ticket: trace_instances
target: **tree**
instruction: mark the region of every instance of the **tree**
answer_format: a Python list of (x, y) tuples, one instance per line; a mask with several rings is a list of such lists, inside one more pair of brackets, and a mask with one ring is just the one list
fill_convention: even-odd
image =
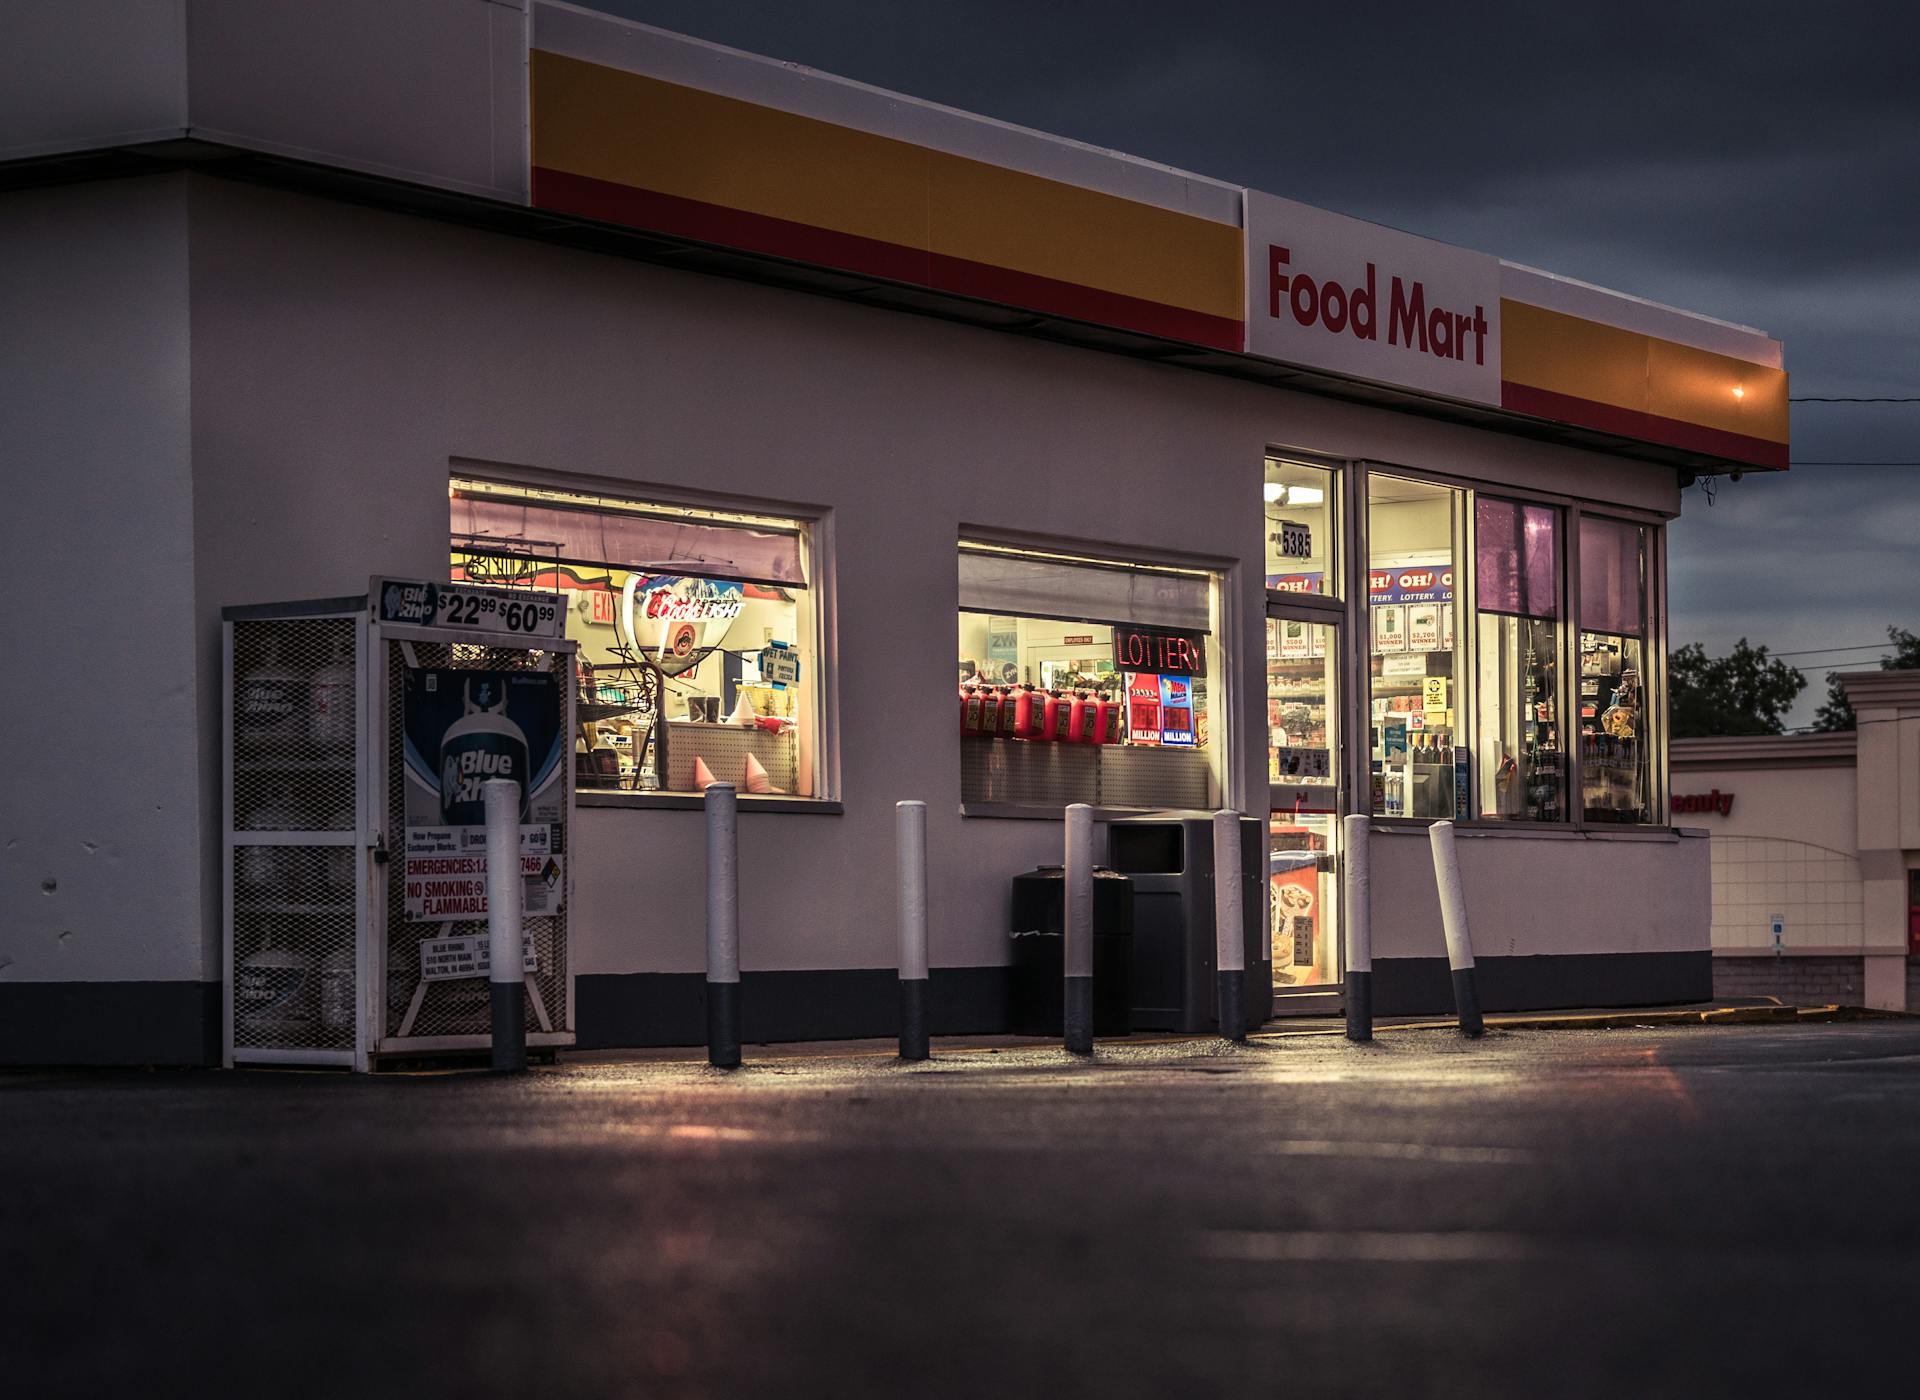
[[(1827, 674), (1828, 686), (1827, 698), (1816, 714), (1813, 727), (1820, 731), (1852, 731), (1856, 726), (1855, 713), (1835, 672)], [(1879, 665), (1882, 670), (1920, 669), (1920, 634), (1895, 626), (1889, 626), (1886, 631), (1895, 653), (1880, 660)]]
[(1805, 677), (1784, 662), (1771, 658), (1767, 646), (1753, 647), (1742, 637), (1727, 656), (1709, 657), (1699, 643), (1685, 645), (1670, 654), (1668, 683), (1671, 733), (1675, 738), (1782, 733), (1785, 715), (1807, 683)]

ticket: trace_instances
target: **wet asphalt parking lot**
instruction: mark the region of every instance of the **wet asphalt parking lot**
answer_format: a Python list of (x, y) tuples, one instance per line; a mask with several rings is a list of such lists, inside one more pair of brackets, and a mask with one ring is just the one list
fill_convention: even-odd
[(1835, 1024), (1497, 1032), (1474, 1044), (1442, 1031), (1389, 1031), (1370, 1047), (1297, 1034), (1250, 1045), (1103, 1043), (1092, 1065), (1045, 1046), (947, 1049), (917, 1068), (873, 1052), (749, 1052), (745, 1070), (717, 1073), (694, 1058), (575, 1062), (506, 1080), (465, 1073), (360, 1078), (306, 1073), (24, 1073), (0, 1077), (0, 1351), (13, 1395), (1193, 1396), (1202, 1394), (1659, 1396), (1905, 1393), (1920, 1382), (1920, 1019)]

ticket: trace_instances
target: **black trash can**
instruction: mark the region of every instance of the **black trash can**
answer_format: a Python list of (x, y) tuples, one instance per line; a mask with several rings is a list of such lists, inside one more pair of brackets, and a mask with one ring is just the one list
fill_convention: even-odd
[[(1012, 894), (1010, 1028), (1017, 1035), (1061, 1036), (1064, 1028), (1064, 866), (1045, 866), (1014, 877)], [(1093, 964), (1093, 1034), (1104, 1037), (1125, 1036), (1131, 1028), (1132, 982), (1133, 889), (1128, 876), (1097, 866), (1093, 874), (1092, 942)]]
[[(1217, 1026), (1215, 903), (1212, 813), (1169, 812), (1113, 820), (1108, 827), (1108, 860), (1133, 881), (1135, 926), (1132, 1025), (1138, 1029), (1202, 1032)], [(1264, 822), (1255, 818), (1241, 819), (1241, 857), (1245, 1003), (1242, 1009), (1246, 1024), (1259, 1026), (1270, 1015), (1271, 977)]]

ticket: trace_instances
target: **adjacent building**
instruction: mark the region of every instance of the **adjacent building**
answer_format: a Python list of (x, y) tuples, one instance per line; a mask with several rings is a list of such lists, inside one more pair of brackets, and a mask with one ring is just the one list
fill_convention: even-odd
[(1870, 671), (1840, 676), (1858, 720), (1855, 731), (1679, 740), (1673, 744), (1673, 806), (1681, 819), (1711, 832), (1715, 992), (1724, 996), (1772, 996), (1797, 1004), (1825, 1002), (1892, 1010), (1920, 1009), (1920, 671)]

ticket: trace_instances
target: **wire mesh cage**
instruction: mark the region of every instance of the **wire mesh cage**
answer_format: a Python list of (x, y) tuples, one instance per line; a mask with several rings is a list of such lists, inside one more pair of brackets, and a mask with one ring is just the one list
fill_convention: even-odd
[(327, 617), (236, 622), (233, 628), (233, 799), (236, 830), (271, 832), (352, 831), (356, 825), (357, 718), (355, 709), (358, 681), (354, 618)]
[(351, 1059), (355, 1050), (358, 930), (359, 626), (353, 615), (237, 620), (230, 629), (228, 902), (229, 1010), (226, 1041), (229, 1059)]
[(355, 952), (357, 924), (352, 863), (356, 854), (351, 846), (310, 847), (248, 844), (234, 849), (234, 920), (233, 1045), (236, 1050), (353, 1050), (357, 978)]

